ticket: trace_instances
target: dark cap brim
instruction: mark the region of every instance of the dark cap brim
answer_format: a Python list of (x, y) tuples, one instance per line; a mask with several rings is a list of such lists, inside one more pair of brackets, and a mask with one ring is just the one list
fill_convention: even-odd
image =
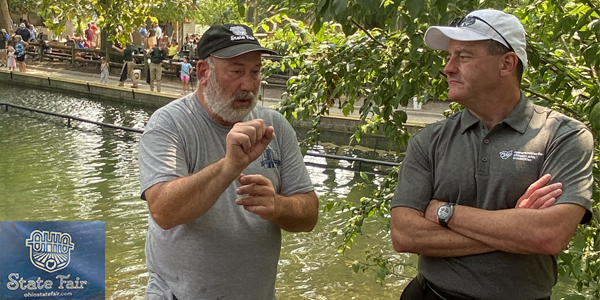
[(255, 44), (251, 44), (247, 43), (248, 44), (242, 44), (236, 45), (221, 49), (210, 54), (212, 56), (225, 59), (234, 57), (251, 52), (257, 51), (274, 55), (277, 55), (277, 52), (260, 46)]

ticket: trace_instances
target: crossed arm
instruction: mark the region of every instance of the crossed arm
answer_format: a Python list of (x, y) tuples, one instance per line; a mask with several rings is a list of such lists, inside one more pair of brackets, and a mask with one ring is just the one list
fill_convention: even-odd
[(563, 250), (570, 240), (585, 212), (585, 208), (575, 204), (563, 204), (551, 206), (562, 192), (562, 185), (558, 183), (545, 186), (550, 179), (550, 175), (545, 175), (533, 184), (518, 201), (515, 208), (502, 210), (487, 210), (459, 205), (454, 206), (454, 213), (448, 224), (449, 228), (442, 227), (437, 221), (436, 210), (443, 202), (432, 199), (424, 213), (412, 208), (404, 207), (397, 207), (392, 210), (392, 220), (391, 229), (394, 248), (399, 252), (410, 252), (422, 255), (438, 257), (453, 257), (485, 253), (498, 250), (508, 252), (524, 254), (555, 254)]

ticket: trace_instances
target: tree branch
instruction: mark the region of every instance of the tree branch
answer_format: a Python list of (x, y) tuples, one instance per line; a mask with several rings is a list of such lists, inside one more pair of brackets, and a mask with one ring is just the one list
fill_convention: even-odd
[(557, 104), (557, 101), (549, 97), (539, 93), (527, 88), (522, 88), (523, 90), (532, 94), (547, 101), (560, 108), (564, 110), (569, 112), (572, 116), (576, 116), (580, 114), (579, 113), (571, 108), (568, 107), (561, 104)]
[(376, 43), (381, 46), (385, 49), (387, 49), (387, 46), (378, 41), (364, 28), (359, 24), (356, 21), (352, 20), (352, 24), (354, 25), (364, 32), (365, 32), (366, 35)]

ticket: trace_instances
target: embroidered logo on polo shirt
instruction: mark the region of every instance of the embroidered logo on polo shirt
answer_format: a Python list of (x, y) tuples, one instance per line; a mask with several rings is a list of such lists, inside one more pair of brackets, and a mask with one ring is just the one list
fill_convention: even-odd
[(500, 156), (503, 160), (505, 160), (509, 158), (513, 155), (513, 151), (511, 150), (509, 151), (501, 151), (499, 152)]
[(510, 151), (500, 151), (499, 154), (501, 159), (505, 160), (511, 157), (514, 160), (524, 161), (531, 162), (544, 155), (540, 152), (520, 151), (508, 150)]

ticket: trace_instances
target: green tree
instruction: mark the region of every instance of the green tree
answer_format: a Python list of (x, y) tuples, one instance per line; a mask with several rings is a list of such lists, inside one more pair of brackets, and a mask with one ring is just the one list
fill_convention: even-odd
[(64, 32), (66, 23), (69, 19), (77, 25), (94, 20), (103, 32), (108, 33), (109, 40), (122, 42), (126, 42), (130, 33), (136, 31), (139, 26), (144, 23), (149, 14), (156, 16), (162, 21), (180, 21), (184, 18), (190, 18), (196, 9), (197, 0), (179, 0), (175, 1), (159, 0), (144, 0), (140, 1), (134, 0), (91, 0), (69, 1), (41, 0), (25, 0), (21, 1), (9, 0), (0, 0), (0, 21), (8, 20), (9, 16), (2, 8), (3, 2), (7, 3), (9, 11), (20, 14), (28, 12), (35, 11), (45, 20), (45, 25), (57, 35)]
[[(447, 86), (444, 77), (440, 75), (443, 65), (442, 54), (426, 48), (423, 42), (424, 31), (431, 25), (448, 24), (453, 19), (477, 8), (497, 8), (513, 13), (523, 21), (528, 35), (528, 55), (531, 62), (524, 76), (524, 91), (536, 103), (550, 107), (582, 121), (592, 129), (596, 140), (595, 152), (593, 209), (595, 218), (590, 224), (579, 228), (568, 250), (561, 254), (559, 260), (560, 274), (575, 278), (577, 282), (572, 299), (599, 298), (600, 248), (599, 223), (600, 175), (598, 157), (600, 150), (600, 81), (597, 74), (600, 63), (600, 14), (597, 2), (582, 0), (571, 1), (559, 0), (485, 1), (412, 0), (400, 1), (322, 0), (314, 2), (297, 0), (280, 3), (274, 10), (280, 13), (269, 18), (260, 26), (267, 30), (272, 21), (285, 23), (276, 33), (271, 45), (285, 56), (280, 61), (266, 64), (265, 75), (292, 69), (297, 73), (288, 80), (288, 96), (279, 110), (290, 119), (312, 119), (314, 126), (305, 146), (313, 145), (318, 137), (320, 117), (329, 114), (329, 107), (337, 104), (330, 100), (340, 98), (343, 113), (347, 115), (353, 111), (355, 104), (362, 103), (359, 110), (361, 122), (352, 138), (359, 142), (363, 134), (381, 130), (398, 145), (395, 151), (401, 152), (409, 136), (404, 126), (407, 116), (400, 108), (407, 105), (413, 97), (426, 101), (445, 100)], [(339, 206), (351, 213), (343, 231), (342, 251), (351, 247), (366, 219), (376, 217), (387, 219), (390, 212), (390, 202), (397, 180), (397, 170), (393, 170), (379, 185), (379, 189), (361, 200), (359, 204), (344, 203)], [(379, 281), (391, 276), (399, 266), (394, 264), (396, 254), (372, 252), (353, 266), (355, 271), (373, 269)], [(308, 24), (288, 17), (292, 12), (306, 11)]]
[(236, 0), (206, 0), (208, 1), (203, 1), (198, 5), (198, 9), (194, 13), (194, 18), (197, 24), (209, 26), (215, 24), (238, 23), (243, 22), (243, 17), (239, 13)]

